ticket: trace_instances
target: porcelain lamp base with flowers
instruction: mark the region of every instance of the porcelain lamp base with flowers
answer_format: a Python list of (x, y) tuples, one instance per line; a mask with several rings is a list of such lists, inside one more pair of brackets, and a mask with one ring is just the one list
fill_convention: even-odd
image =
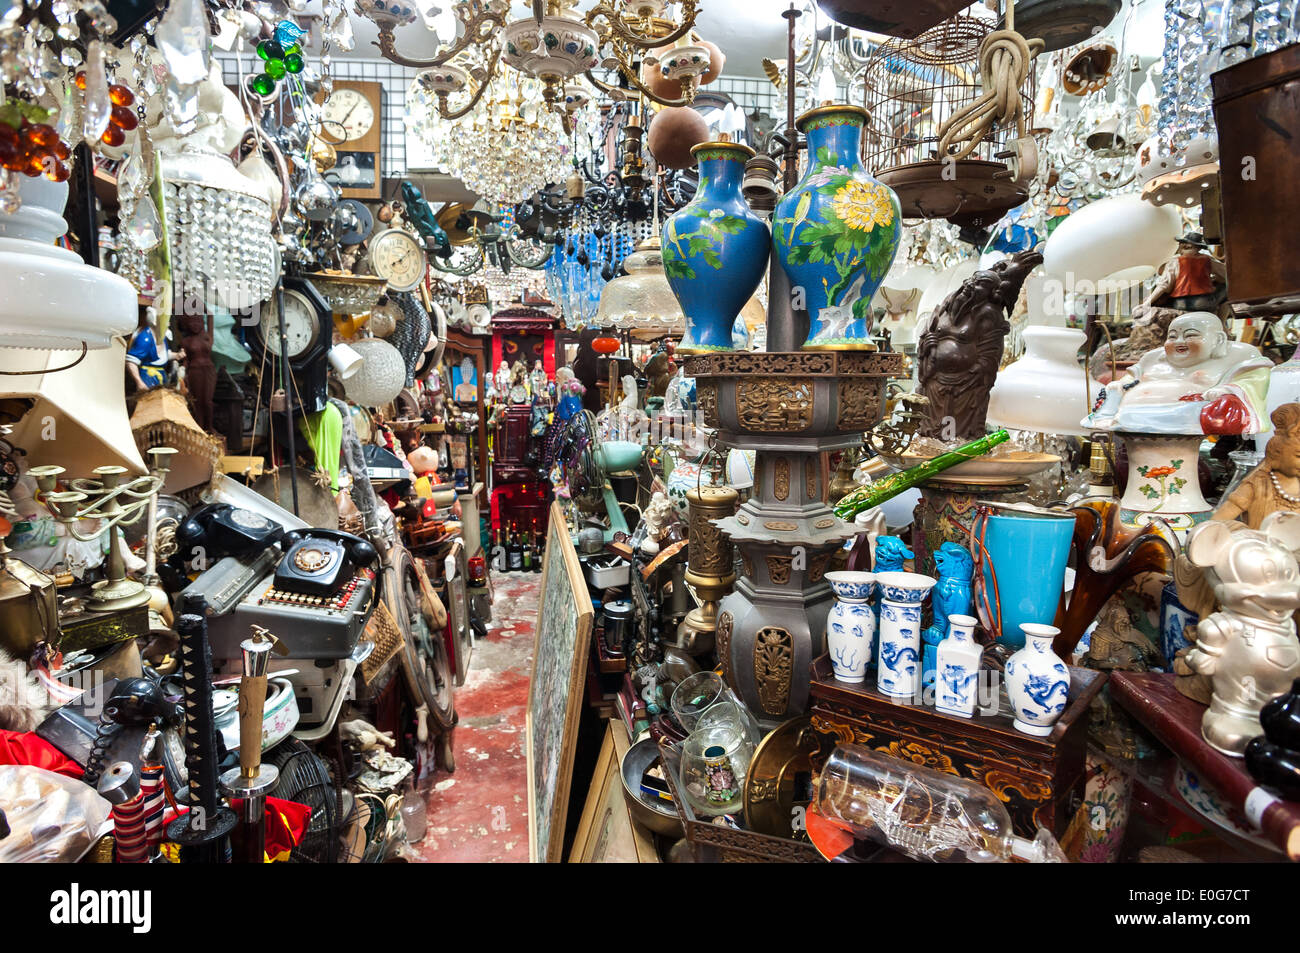
[(796, 125), (808, 138), (809, 167), (803, 179), (779, 201), (773, 221), (773, 236), (779, 261), (789, 278), (796, 310), (807, 310), (811, 327), (802, 348), (817, 350), (874, 350), (871, 339), (871, 300), (893, 262), (901, 237), (900, 205), (894, 191), (871, 176), (862, 166), (859, 145), (867, 111), (855, 106), (833, 105), (804, 112)]
[(1158, 519), (1166, 520), (1173, 529), (1181, 533), (1210, 518), (1213, 509), (1201, 493), (1198, 475), (1199, 447), (1204, 438), (1200, 435), (1179, 436), (1121, 433), (1128, 458), (1128, 484), (1121, 500), (1120, 523), (1130, 527), (1140, 527)]

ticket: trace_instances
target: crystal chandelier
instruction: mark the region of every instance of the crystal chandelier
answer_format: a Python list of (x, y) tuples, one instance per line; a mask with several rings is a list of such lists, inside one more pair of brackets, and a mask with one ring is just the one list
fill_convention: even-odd
[[(568, 172), (569, 156), (562, 117), (545, 108), (541, 100), (542, 83), (508, 67), (484, 85), (485, 94), (463, 117), (453, 120), (443, 118), (437, 106), (437, 95), (427, 81), (429, 73), (418, 75), (407, 94), (406, 127), (429, 146), (434, 166), (460, 179), (471, 191), (492, 202), (508, 206), (523, 201), (547, 184), (562, 181)], [(581, 113), (568, 114), (580, 122), (585, 121)]]

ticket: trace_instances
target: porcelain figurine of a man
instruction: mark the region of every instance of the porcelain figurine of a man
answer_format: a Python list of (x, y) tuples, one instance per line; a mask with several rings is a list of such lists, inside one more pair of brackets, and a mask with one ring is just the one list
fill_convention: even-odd
[(1208, 312), (1191, 312), (1171, 320), (1163, 347), (1148, 351), (1127, 374), (1103, 388), (1091, 414), (1083, 423), (1091, 429), (1154, 434), (1257, 434), (1271, 427), (1265, 409), (1271, 363), (1254, 346), (1230, 340), (1218, 316)]

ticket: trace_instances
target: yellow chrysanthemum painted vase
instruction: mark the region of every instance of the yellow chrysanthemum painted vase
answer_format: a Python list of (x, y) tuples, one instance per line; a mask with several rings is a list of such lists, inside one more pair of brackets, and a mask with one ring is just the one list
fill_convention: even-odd
[(732, 350), (732, 325), (763, 279), (770, 256), (770, 237), (767, 225), (751, 211), (741, 191), (745, 165), (755, 152), (743, 144), (707, 141), (692, 148), (700, 176), (695, 198), (665, 222), (662, 240), (662, 257), (666, 276), (686, 318), (686, 333), (676, 351), (686, 354)]
[(893, 262), (901, 237), (900, 204), (894, 191), (871, 176), (861, 165), (860, 142), (867, 111), (847, 104), (815, 108), (798, 117), (797, 128), (807, 137), (809, 162), (804, 178), (777, 204), (772, 229), (778, 259), (789, 278), (795, 311), (808, 311), (810, 331), (802, 348), (824, 350), (871, 350), (871, 299)]

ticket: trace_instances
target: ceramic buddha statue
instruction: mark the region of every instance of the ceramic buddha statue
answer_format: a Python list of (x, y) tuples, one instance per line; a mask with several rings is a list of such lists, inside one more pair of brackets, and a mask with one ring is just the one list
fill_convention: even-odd
[(1083, 422), (1088, 429), (1150, 434), (1253, 434), (1270, 429), (1265, 407), (1271, 363), (1254, 346), (1230, 340), (1217, 316), (1208, 312), (1191, 312), (1171, 320), (1163, 347), (1148, 351), (1127, 373), (1101, 390), (1092, 413)]

